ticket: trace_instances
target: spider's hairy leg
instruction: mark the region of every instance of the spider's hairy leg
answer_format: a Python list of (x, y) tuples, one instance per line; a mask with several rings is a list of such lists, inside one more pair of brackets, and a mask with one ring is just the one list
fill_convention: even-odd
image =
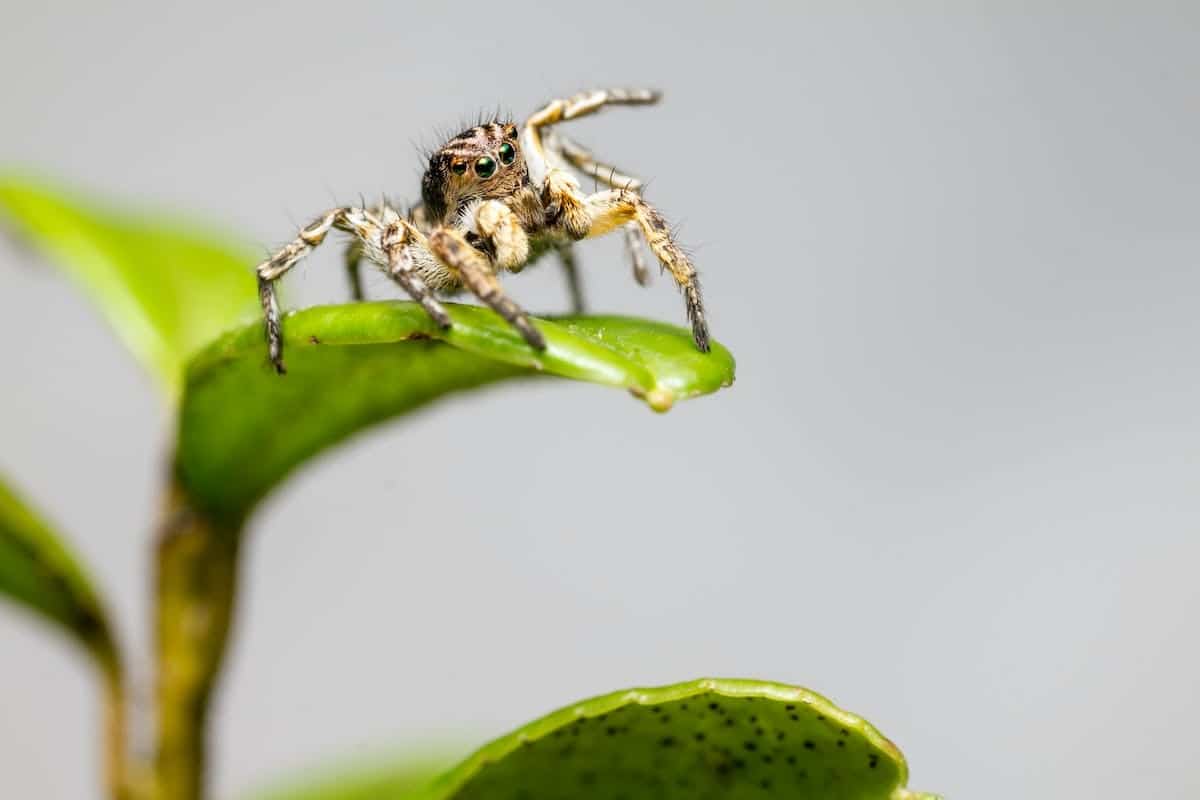
[(585, 312), (585, 304), (580, 274), (572, 245), (567, 243), (562, 243), (555, 246), (556, 253), (563, 268), (567, 283), (572, 312), (576, 314), (581, 314)]
[[(584, 174), (611, 188), (632, 191), (641, 191), (643, 181), (595, 158), (591, 151), (569, 138), (551, 129), (547, 131), (545, 140), (547, 148), (562, 156), (565, 161)], [(624, 228), (624, 242), (635, 280), (640, 286), (648, 286), (651, 281), (651, 274), (645, 263), (640, 243), (641, 229), (637, 222), (629, 222)]]
[(475, 228), (481, 238), (487, 242), (493, 254), (493, 262), (498, 268), (518, 273), (529, 259), (530, 247), (528, 237), (515, 213), (504, 203), (494, 200), (488, 200), (479, 205), (474, 214)]
[(264, 314), (269, 357), (279, 375), (287, 373), (282, 358), (282, 341), (280, 312), (273, 284), (304, 257), (323, 242), (331, 229), (336, 228), (352, 234), (366, 247), (377, 246), (381, 227), (377, 219), (364, 209), (352, 207), (340, 207), (325, 212), (300, 231), (297, 237), (256, 267), (260, 300)]
[(350, 286), (352, 299), (357, 302), (365, 300), (365, 296), (360, 267), (360, 263), (363, 256), (362, 245), (358, 240), (353, 240), (347, 246), (344, 253), (344, 264), (346, 268), (348, 281)]
[(626, 250), (631, 264), (634, 278), (639, 285), (645, 287), (651, 284), (651, 274), (645, 262), (641, 245), (641, 230), (637, 222), (626, 224), (623, 228), (623, 232)]
[(451, 328), (452, 322), (445, 309), (433, 295), (419, 275), (416, 268), (418, 260), (432, 262), (433, 258), (423, 241), (423, 237), (412, 224), (403, 219), (390, 207), (385, 206), (382, 211), (382, 222), (384, 226), (379, 242), (387, 264), (381, 265), (389, 276), (411, 297), (420, 304), (429, 316), (443, 329)]
[(561, 122), (583, 117), (598, 111), (607, 105), (644, 105), (656, 103), (662, 97), (658, 91), (646, 89), (598, 89), (579, 93), (568, 98), (552, 100), (528, 118), (523, 126), (521, 141), (530, 170), (531, 177), (535, 183), (542, 183), (550, 166), (547, 162), (547, 155), (542, 142), (542, 129)]
[(463, 234), (454, 229), (442, 227), (434, 231), (428, 238), (428, 248), (435, 258), (450, 269), (472, 293), (518, 330), (529, 345), (539, 350), (545, 350), (546, 344), (543, 335), (534, 326), (527, 313), (504, 293), (491, 267), (482, 254), (468, 243)]
[(545, 135), (545, 146), (561, 154), (565, 161), (585, 175), (610, 187), (635, 191), (642, 189), (643, 183), (639, 178), (623, 172), (613, 165), (601, 161), (595, 157), (591, 151), (573, 140), (554, 130), (548, 130)]
[(619, 190), (608, 190), (588, 196), (585, 202), (593, 222), (588, 237), (604, 235), (632, 221), (639, 226), (652, 251), (665, 269), (669, 271), (683, 293), (695, 343), (702, 352), (710, 351), (709, 337), (698, 276), (690, 259), (675, 241), (665, 220), (660, 213), (636, 193)]

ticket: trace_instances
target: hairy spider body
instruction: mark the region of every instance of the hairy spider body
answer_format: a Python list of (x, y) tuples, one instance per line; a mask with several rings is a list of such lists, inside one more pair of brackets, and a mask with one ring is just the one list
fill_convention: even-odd
[[(449, 140), (431, 155), (421, 182), (422, 203), (403, 215), (386, 203), (372, 208), (346, 206), (328, 210), (299, 232), (295, 239), (256, 267), (270, 359), (280, 375), (284, 373), (280, 316), (273, 283), (322, 242), (333, 228), (352, 235), (345, 259), (354, 297), (363, 298), (359, 262), (364, 258), (386, 273), (443, 328), (452, 324), (436, 295), (467, 290), (509, 322), (534, 349), (545, 349), (545, 341), (524, 310), (503, 292), (497, 276), (500, 271), (517, 272), (546, 252), (556, 251), (565, 269), (574, 308), (582, 309), (582, 292), (571, 246), (576, 241), (623, 229), (636, 280), (644, 285), (650, 277), (639, 250), (642, 239), (682, 290), (696, 346), (707, 353), (709, 340), (698, 279), (690, 259), (676, 243), (662, 215), (640, 196), (641, 182), (593, 158), (592, 153), (550, 129), (554, 124), (591, 114), (610, 104), (640, 105), (657, 102), (659, 94), (645, 90), (596, 90), (549, 102), (520, 126), (498, 120), (474, 126)], [(607, 186), (606, 190), (585, 194), (571, 167)]]

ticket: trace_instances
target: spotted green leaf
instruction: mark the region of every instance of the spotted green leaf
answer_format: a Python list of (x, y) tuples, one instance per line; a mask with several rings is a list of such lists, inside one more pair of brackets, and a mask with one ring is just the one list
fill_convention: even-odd
[[(935, 796), (909, 791), (907, 765), (900, 751), (870, 724), (806, 689), (758, 680), (705, 679), (662, 687), (615, 692), (561, 709), (490, 743), (419, 791), (406, 786), (369, 795), (375, 800), (741, 800), (936, 800)], [(272, 795), (269, 800), (359, 800), (362, 781), (345, 778), (341, 782), (325, 781), (300, 792)]]
[(111, 669), (115, 656), (115, 649), (106, 617), (92, 584), (76, 559), (46, 522), (7, 485), (0, 479), (0, 596), (5, 596), (55, 624), (94, 655), (105, 669)]
[(454, 327), (444, 332), (415, 303), (375, 302), (303, 309), (285, 317), (283, 327), (288, 374), (276, 376), (267, 361), (262, 325), (254, 324), (229, 332), (196, 356), (188, 368), (179, 425), (175, 475), (195, 506), (219, 521), (237, 523), (294, 468), (313, 455), (368, 426), (415, 409), (442, 396), (505, 379), (553, 375), (624, 388), (656, 410), (667, 410), (678, 400), (712, 392), (733, 382), (734, 360), (719, 343), (708, 353), (697, 352), (686, 330), (661, 323), (617, 317), (587, 317), (536, 321), (548, 344), (545, 352), (534, 351), (495, 313), (477, 306), (447, 305)]
[(254, 254), (232, 238), (161, 214), (111, 210), (103, 203), (54, 188), (42, 181), (0, 174), (0, 218), (20, 240), (25, 241), (67, 273), (92, 298), (121, 339), (173, 395), (178, 390), (186, 358), (224, 330), (252, 316), (257, 303), (253, 274)]

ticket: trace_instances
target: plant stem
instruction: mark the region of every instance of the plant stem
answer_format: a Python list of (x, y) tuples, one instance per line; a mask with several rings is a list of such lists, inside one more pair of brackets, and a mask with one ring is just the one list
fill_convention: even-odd
[(134, 800), (132, 774), (133, 770), (129, 759), (126, 702), (121, 666), (114, 653), (112, 659), (102, 656), (103, 672), (104, 733), (103, 738), (105, 745), (104, 762), (105, 779), (110, 800)]
[(156, 623), (157, 707), (156, 800), (201, 800), (204, 795), (206, 743), (205, 732), (210, 701), (227, 642), (235, 595), (240, 526), (219, 526), (194, 509), (176, 484), (169, 488), (157, 540)]

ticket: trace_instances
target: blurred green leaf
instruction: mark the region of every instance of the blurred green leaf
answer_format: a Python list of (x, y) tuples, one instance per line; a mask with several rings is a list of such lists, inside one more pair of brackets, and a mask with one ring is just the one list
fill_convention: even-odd
[(687, 331), (660, 323), (616, 317), (589, 317), (537, 322), (549, 345), (545, 352), (534, 351), (505, 323), (487, 308), (449, 304), (447, 308), (455, 324), (446, 332), (438, 328), (418, 305), (406, 302), (375, 302), (311, 308), (285, 316), (283, 327), (288, 375), (276, 375), (268, 364), (262, 326), (258, 323), (230, 332), (197, 355), (189, 365), (180, 416), (175, 476), (195, 507), (224, 524), (237, 524), (265, 494), (304, 460), (365, 427), (411, 410), (446, 394), (509, 378), (555, 375), (628, 389), (656, 410), (666, 410), (677, 400), (715, 391), (733, 382), (734, 360), (719, 343), (707, 355), (696, 350)]
[(456, 767), (416, 792), (408, 782), (394, 787), (381, 783), (373, 794), (360, 792), (371, 780), (345, 778), (274, 795), (262, 800), (486, 800), (749, 800), (779, 797), (791, 800), (936, 800), (935, 796), (907, 790), (908, 767), (900, 751), (870, 724), (809, 690), (770, 682), (726, 679), (705, 679), (668, 686), (612, 693), (561, 709), (481, 748)]
[(95, 590), (79, 564), (56, 534), (4, 481), (0, 479), (0, 597), (5, 595), (58, 625), (94, 655), (107, 672), (115, 667), (115, 650), (109, 626)]
[(122, 340), (174, 396), (179, 387), (186, 358), (223, 331), (252, 316), (257, 305), (253, 253), (225, 236), (162, 215), (112, 211), (103, 203), (77, 197), (38, 180), (0, 175), (0, 216), (14, 232), (66, 272), (91, 296)]
[(422, 792), (438, 774), (443, 772), (454, 759), (405, 757), (363, 761), (358, 764), (345, 765), (330, 773), (315, 774), (307, 778), (293, 778), (276, 787), (249, 793), (245, 800), (404, 800)]

